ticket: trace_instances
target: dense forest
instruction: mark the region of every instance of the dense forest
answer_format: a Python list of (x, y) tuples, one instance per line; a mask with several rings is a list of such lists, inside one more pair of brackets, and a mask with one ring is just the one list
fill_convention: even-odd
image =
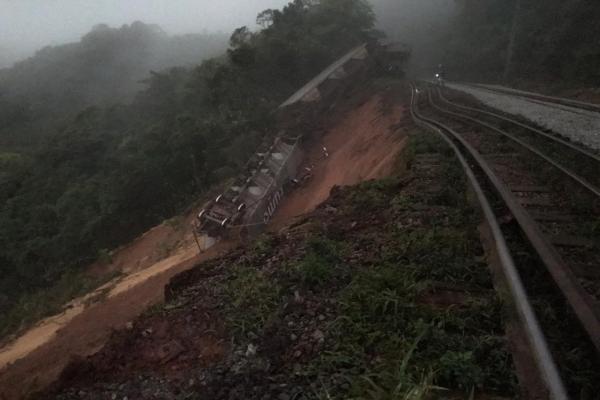
[(514, 33), (513, 55), (508, 66), (508, 78), (512, 80), (590, 84), (597, 84), (600, 80), (600, 23), (600, 2), (593, 0), (456, 0), (459, 6), (458, 15), (450, 31), (450, 40), (444, 42), (447, 65), (454, 79), (484, 80), (488, 79), (501, 80), (504, 76), (511, 33)]
[[(131, 41), (139, 40), (138, 35), (163, 36), (156, 27), (136, 24), (116, 30), (102, 26), (95, 29), (78, 44), (43, 50), (34, 57), (3, 73), (3, 81), (13, 85), (3, 89), (0, 140), (12, 143), (0, 155), (0, 335), (15, 330), (27, 316), (32, 319), (45, 311), (51, 300), (45, 291), (72, 276), (110, 249), (126, 242), (153, 225), (176, 214), (214, 184), (231, 175), (242, 166), (262, 137), (274, 129), (271, 111), (287, 96), (338, 56), (373, 35), (374, 13), (364, 0), (296, 0), (280, 10), (267, 10), (259, 15), (257, 21), (263, 30), (253, 32), (242, 26), (231, 35), (229, 48), (223, 55), (200, 63), (202, 55), (197, 56), (198, 66), (147, 72), (141, 89), (128, 104), (117, 97), (123, 77), (127, 82), (142, 71), (135, 64), (136, 59), (148, 60), (144, 46), (131, 50)], [(59, 115), (64, 120), (39, 132), (38, 114)], [(128, 53), (127, 61), (114, 55)], [(123, 96), (129, 98), (128, 84)], [(20, 97), (23, 103), (13, 102)]]

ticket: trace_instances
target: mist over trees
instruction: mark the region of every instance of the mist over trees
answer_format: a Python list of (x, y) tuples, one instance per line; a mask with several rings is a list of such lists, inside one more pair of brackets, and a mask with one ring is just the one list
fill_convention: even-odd
[(5, 45), (5, 46), (0, 45), (0, 69), (7, 68), (13, 65), (15, 60), (23, 59), (27, 56), (26, 49), (21, 49), (13, 48)]
[[(272, 110), (316, 73), (353, 46), (375, 36), (375, 14), (365, 0), (295, 0), (280, 10), (267, 10), (258, 16), (259, 33), (242, 26), (232, 34), (227, 45), (221, 35), (193, 35), (170, 37), (155, 26), (138, 22), (118, 28), (97, 26), (78, 43), (46, 48), (10, 69), (0, 70), (0, 336), (18, 327), (25, 316), (34, 319), (45, 313), (51, 296), (44, 292), (112, 249), (128, 241), (155, 224), (178, 213), (214, 185), (236, 173), (263, 138), (275, 132)], [(513, 24), (514, 0), (373, 0), (380, 19), (378, 27), (395, 39), (409, 43), (414, 51), (413, 76), (429, 76), (441, 61), (446, 64), (450, 79), (500, 79), (504, 71), (509, 34)], [(522, 0), (516, 35), (512, 77), (598, 83), (600, 79), (600, 24), (600, 2), (569, 0)]]
[(151, 70), (159, 71), (169, 67), (195, 65), (225, 52), (228, 37), (223, 34), (194, 34), (182, 36), (169, 36), (157, 26), (135, 22), (118, 28), (111, 28), (106, 25), (97, 25), (78, 42), (59, 46), (43, 48), (30, 58), (15, 64), (12, 68), (0, 70), (0, 144), (5, 145), (15, 144), (30, 145), (42, 135), (53, 129), (66, 118), (71, 117), (87, 106), (129, 102), (144, 86), (142, 81), (148, 77)]
[[(272, 109), (336, 58), (373, 35), (374, 15), (369, 5), (361, 0), (295, 0), (281, 10), (268, 10), (259, 17), (264, 30), (253, 32), (242, 26), (231, 35), (229, 48), (223, 56), (207, 60), (197, 67), (176, 67), (147, 74), (143, 86), (130, 103), (120, 103), (85, 106), (84, 100), (102, 98), (109, 102), (111, 95), (96, 83), (70, 76), (119, 79), (118, 71), (133, 77), (139, 72), (134, 61), (153, 59), (138, 36), (164, 37), (156, 27), (135, 24), (125, 28), (126, 36), (140, 48), (120, 44), (121, 31), (99, 26), (78, 44), (46, 50), (10, 73), (12, 82), (23, 82), (11, 89), (11, 100), (19, 90), (27, 104), (0, 104), (5, 120), (13, 125), (0, 133), (22, 144), (0, 149), (0, 336), (19, 327), (23, 320), (33, 320), (47, 312), (54, 298), (50, 289), (59, 282), (72, 282), (68, 279), (111, 249), (130, 240), (155, 224), (177, 214), (213, 185), (234, 174), (245, 162), (264, 137), (275, 133)], [(59, 99), (75, 117), (66, 118), (53, 129), (46, 127), (42, 135), (31, 127), (41, 109), (56, 106), (51, 99)], [(27, 71), (28, 76), (35, 76), (39, 65), (48, 82), (19, 81), (17, 71)], [(70, 90), (59, 90), (55, 79)], [(62, 68), (77, 72), (66, 77)], [(81, 47), (98, 49), (89, 53)]]
[(200, 64), (202, 60), (214, 57), (223, 53), (227, 46), (228, 35), (222, 34), (193, 34), (181, 36), (169, 36), (156, 25), (149, 25), (138, 21), (118, 28), (111, 28), (104, 24), (97, 25), (78, 42), (59, 46), (43, 48), (30, 58), (15, 64), (12, 68), (3, 70), (0, 76), (0, 86), (6, 96), (22, 96), (28, 98), (36, 98), (38, 103), (59, 102), (68, 106), (123, 102), (131, 98), (135, 92), (142, 88), (140, 81), (146, 77), (150, 70), (160, 70), (175, 66), (186, 66)]

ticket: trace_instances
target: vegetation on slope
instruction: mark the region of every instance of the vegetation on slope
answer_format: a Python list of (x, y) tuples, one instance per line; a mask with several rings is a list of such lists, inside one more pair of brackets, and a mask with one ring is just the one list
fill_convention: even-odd
[[(130, 240), (147, 228), (176, 213), (213, 184), (230, 175), (243, 164), (264, 135), (274, 130), (271, 111), (283, 99), (334, 59), (370, 35), (374, 20), (370, 7), (362, 0), (296, 0), (281, 10), (268, 10), (259, 16), (264, 29), (256, 34), (242, 27), (231, 35), (230, 47), (225, 57), (209, 60), (194, 68), (175, 68), (161, 72), (152, 72), (145, 82), (146, 86), (130, 105), (92, 106), (80, 112), (54, 132), (48, 132), (26, 150), (17, 149), (0, 156), (0, 335), (16, 329), (31, 310), (48, 305), (47, 297), (42, 296), (35, 305), (30, 304), (30, 294), (46, 290), (66, 274), (80, 271), (81, 267), (96, 259), (99, 253)], [(27, 122), (27, 117), (19, 121), (19, 109), (12, 129)], [(80, 62), (96, 64), (105, 60), (90, 58)], [(93, 42), (99, 34), (93, 32), (88, 40)], [(43, 101), (42, 91), (33, 94)]]

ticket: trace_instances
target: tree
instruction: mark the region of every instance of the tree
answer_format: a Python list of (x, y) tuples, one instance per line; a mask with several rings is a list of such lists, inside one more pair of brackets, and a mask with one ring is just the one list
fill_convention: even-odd
[(257, 25), (261, 26), (264, 29), (268, 27), (272, 24), (274, 19), (275, 11), (271, 9), (267, 9), (258, 14), (256, 21)]
[(506, 60), (505, 64), (503, 77), (505, 82), (509, 77), (511, 72), (514, 53), (514, 49), (517, 35), (519, 18), (520, 18), (521, 4), (521, 0), (515, 0), (515, 6), (510, 33), (509, 41), (506, 53)]

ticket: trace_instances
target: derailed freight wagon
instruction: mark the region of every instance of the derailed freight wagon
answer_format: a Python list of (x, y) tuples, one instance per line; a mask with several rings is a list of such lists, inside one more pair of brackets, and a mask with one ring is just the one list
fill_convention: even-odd
[(271, 146), (260, 151), (253, 156), (246, 166), (245, 173), (237, 177), (233, 185), (211, 202), (207, 203), (202, 211), (198, 215), (195, 228), (200, 233), (215, 238), (220, 238), (230, 236), (238, 236), (244, 239), (258, 234), (264, 226), (270, 220), (283, 197), (288, 185), (292, 183), (302, 160), (302, 153), (299, 146), (299, 138), (282, 135), (277, 137)]
[(390, 54), (390, 47), (370, 46), (364, 44), (355, 48), (332, 64), (293, 95), (280, 106), (277, 111), (279, 123), (283, 131), (273, 142), (257, 152), (248, 163), (244, 171), (224, 193), (205, 205), (204, 209), (198, 214), (194, 229), (202, 235), (212, 238), (235, 237), (250, 238), (258, 234), (271, 219), (286, 192), (297, 180), (297, 174), (303, 159), (302, 140), (313, 132), (307, 126), (307, 121), (316, 121), (343, 95), (358, 82), (364, 81), (379, 62), (374, 59), (374, 55)]

